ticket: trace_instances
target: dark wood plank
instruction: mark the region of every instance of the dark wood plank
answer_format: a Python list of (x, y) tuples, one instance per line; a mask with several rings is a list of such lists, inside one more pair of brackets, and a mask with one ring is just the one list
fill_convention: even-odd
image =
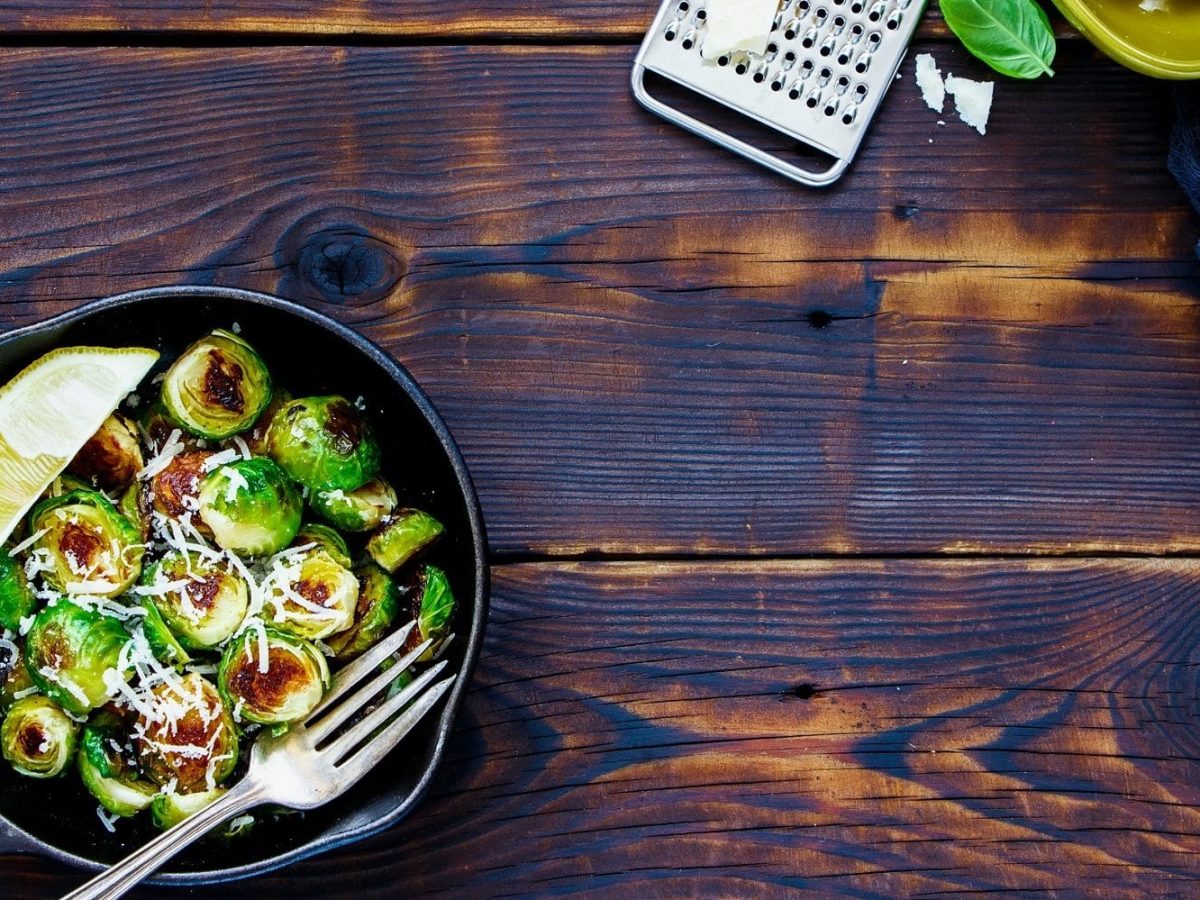
[[(572, 0), (534, 7), (521, 0), (482, 0), (468, 5), (422, 0), (295, 0), (284, 5), (274, 0), (81, 0), (39, 0), (35, 5), (21, 0), (0, 0), (0, 30), (11, 34), (56, 33), (80, 34), (119, 32), (142, 34), (267, 37), (272, 36), (420, 41), (462, 41), (509, 38), (587, 43), (592, 40), (639, 42), (658, 9), (654, 0)], [(949, 37), (937, 3), (931, 3), (920, 29), (922, 37)], [(1056, 15), (1055, 28), (1061, 39), (1074, 40), (1079, 35)]]
[[(498, 554), (1200, 551), (1200, 372), (1196, 309), (1200, 275), (1192, 250), (1198, 223), (1163, 167), (1169, 106), (1164, 88), (1070, 47), (1053, 84), (1001, 84), (986, 138), (920, 104), (907, 67), (853, 171), (830, 192), (797, 189), (638, 110), (626, 85), (631, 48), (428, 48), (424, 49), (86, 50), (1, 52), (0, 311), (13, 326), (115, 291), (171, 281), (228, 284), (279, 292), (330, 312), (382, 342), (414, 371), (446, 414), (474, 469)], [(954, 72), (984, 74), (960, 50), (924, 43)]]
[[(197, 893), (197, 897), (273, 897), (302, 884), (306, 896), (331, 898), (393, 895), (542, 896), (582, 889), (621, 896), (772, 896), (803, 887), (827, 896), (919, 896), (980, 890), (1116, 897), (1196, 895), (1200, 841), (1196, 670), (1200, 662), (1200, 610), (1192, 561), (1069, 560), (1056, 561), (526, 565), (499, 567), (487, 647), (436, 792), (409, 823), (364, 844), (250, 883)], [(4, 870), (33, 897), (64, 891), (72, 881), (44, 861), (9, 859)]]

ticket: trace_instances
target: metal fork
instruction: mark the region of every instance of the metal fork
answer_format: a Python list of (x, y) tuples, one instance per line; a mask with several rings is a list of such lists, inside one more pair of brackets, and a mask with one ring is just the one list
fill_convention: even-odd
[(358, 690), (349, 692), (402, 646), (416, 623), (410, 623), (339, 672), (329, 693), (303, 722), (294, 725), (278, 738), (263, 732), (254, 743), (248, 773), (217, 801), (181, 822), (67, 896), (62, 900), (98, 900), (119, 897), (214, 827), (259, 804), (271, 803), (297, 809), (315, 808), (341, 795), (377, 765), (449, 689), (456, 675), (433, 683), (448, 663), (437, 663), (396, 694), (339, 732), (340, 727), (357, 715), (430, 647), (428, 639)]

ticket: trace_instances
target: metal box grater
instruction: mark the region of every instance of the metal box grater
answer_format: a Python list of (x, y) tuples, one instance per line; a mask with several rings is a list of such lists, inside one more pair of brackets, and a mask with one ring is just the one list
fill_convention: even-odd
[[(813, 186), (827, 186), (843, 174), (858, 149), (866, 129), (896, 73), (924, 8), (925, 0), (781, 0), (764, 55), (739, 51), (716, 60), (703, 60), (700, 52), (706, 33), (704, 0), (664, 0), (636, 56), (632, 76), (633, 92), (642, 105), (669, 120), (796, 181)], [(654, 97), (646, 89), (644, 74), (648, 69), (834, 158), (833, 164), (822, 172), (805, 169), (699, 120)]]

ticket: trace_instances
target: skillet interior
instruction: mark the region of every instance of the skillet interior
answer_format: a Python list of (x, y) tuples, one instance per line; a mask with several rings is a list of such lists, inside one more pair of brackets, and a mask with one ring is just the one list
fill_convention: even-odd
[[(347, 795), (321, 809), (260, 820), (246, 840), (199, 842), (171, 863), (165, 880), (197, 883), (251, 874), (359, 837), (408, 813), (432, 776), (477, 655), (486, 613), (486, 569), (482, 560), (483, 537), (476, 499), (464, 470), (453, 465), (457, 453), (431, 407), (404, 373), (397, 376), (377, 349), (351, 333), (338, 334), (303, 310), (262, 296), (223, 290), (163, 289), (113, 299), (39, 327), (0, 338), (0, 384), (49, 348), (77, 344), (152, 346), (168, 361), (209, 329), (237, 324), (265, 359), (277, 383), (297, 394), (339, 393), (364, 398), (384, 451), (384, 473), (397, 488), (402, 503), (426, 508), (445, 522), (448, 536), (428, 559), (448, 572), (460, 605), (454, 626), (459, 636), (449, 654), (452, 666), (462, 673), (440, 715), (428, 718), (378, 769)], [(117, 834), (109, 834), (100, 823), (94, 802), (74, 775), (49, 782), (20, 777), (6, 765), (0, 766), (0, 815), (44, 847), (36, 848), (70, 862), (112, 864), (155, 834), (145, 815), (117, 824)]]

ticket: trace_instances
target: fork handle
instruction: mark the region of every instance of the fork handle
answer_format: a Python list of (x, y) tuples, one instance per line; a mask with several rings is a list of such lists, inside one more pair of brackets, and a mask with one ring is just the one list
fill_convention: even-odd
[(263, 802), (262, 790), (248, 779), (242, 779), (219, 799), (157, 837), (74, 891), (66, 895), (62, 900), (108, 900), (122, 895), (188, 846), (223, 822)]

